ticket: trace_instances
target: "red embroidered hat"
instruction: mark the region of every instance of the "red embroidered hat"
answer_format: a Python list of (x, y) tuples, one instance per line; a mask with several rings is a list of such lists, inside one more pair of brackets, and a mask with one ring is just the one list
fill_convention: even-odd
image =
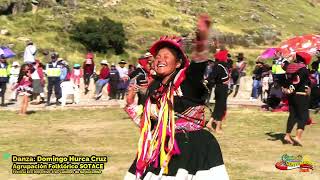
[(149, 62), (148, 58), (147, 58), (143, 56), (138, 59), (138, 63), (143, 67), (145, 68)]
[(228, 56), (228, 51), (226, 50), (222, 50), (214, 54), (214, 59), (215, 57), (216, 61), (225, 62), (227, 62)]
[(304, 65), (306, 64), (300, 63), (292, 63), (287, 66), (286, 73), (290, 74), (294, 74), (295, 73), (300, 69), (307, 66)]
[(171, 37), (167, 36), (164, 36), (160, 37), (160, 40), (156, 41), (151, 47), (149, 51), (155, 57), (157, 55), (157, 51), (162, 47), (171, 46), (175, 47), (178, 51), (179, 50), (182, 56), (182, 58), (184, 66), (188, 66), (189, 65), (189, 61), (187, 56), (184, 51), (182, 47), (183, 45), (182, 38), (174, 36)]
[[(312, 56), (308, 53), (304, 52), (296, 52), (296, 58), (302, 58), (303, 60), (306, 65), (310, 64), (311, 60), (312, 60)], [(301, 57), (298, 57), (299, 56)]]

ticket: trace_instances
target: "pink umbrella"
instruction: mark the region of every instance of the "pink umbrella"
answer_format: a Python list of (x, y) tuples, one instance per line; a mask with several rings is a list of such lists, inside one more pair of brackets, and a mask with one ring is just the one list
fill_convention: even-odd
[(274, 57), (277, 51), (277, 48), (269, 48), (265, 50), (260, 56), (261, 59), (269, 59)]

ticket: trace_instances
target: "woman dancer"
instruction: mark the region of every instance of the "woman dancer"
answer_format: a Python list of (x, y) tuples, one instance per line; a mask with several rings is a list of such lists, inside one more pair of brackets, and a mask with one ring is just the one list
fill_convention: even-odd
[(228, 86), (229, 80), (229, 75), (227, 67), (227, 57), (228, 51), (226, 50), (222, 50), (215, 54), (215, 56), (216, 64), (213, 66), (212, 73), (209, 75), (208, 82), (209, 89), (213, 87), (215, 84), (215, 105), (214, 110), (208, 123), (207, 124), (207, 128), (212, 131), (214, 130), (212, 126), (213, 121), (216, 125), (215, 130), (215, 132), (220, 133), (222, 133), (222, 121), (224, 118), (226, 114), (227, 108)]
[[(294, 63), (288, 65), (286, 71), (288, 86), (289, 87), (283, 88), (283, 92), (288, 95), (289, 109), (289, 115), (287, 123), (286, 135), (285, 135), (284, 139), (287, 143), (294, 144), (302, 146), (302, 135), (306, 124), (309, 118), (309, 113), (308, 108), (309, 104), (310, 88), (309, 72), (306, 67), (311, 61), (312, 57), (308, 53), (302, 52), (296, 52), (296, 59)], [(296, 137), (292, 139), (290, 134), (293, 128), (297, 122), (297, 128)]]
[(142, 118), (136, 118), (139, 114), (133, 111), (134, 107), (134, 88), (130, 88), (127, 98), (128, 104), (126, 108), (130, 115), (141, 128), (141, 134), (138, 147), (137, 157), (125, 177), (126, 180), (135, 179), (164, 179), (168, 178), (177, 179), (228, 179), (228, 175), (225, 168), (219, 144), (212, 134), (208, 131), (203, 129), (205, 125), (204, 108), (207, 93), (207, 89), (203, 86), (203, 76), (207, 64), (208, 54), (208, 34), (210, 23), (209, 17), (203, 15), (199, 18), (198, 23), (197, 36), (192, 56), (193, 61), (190, 63), (182, 48), (182, 39), (175, 37), (162, 37), (151, 46), (150, 52), (155, 58), (153, 66), (157, 76), (153, 82), (149, 85), (146, 103), (144, 104)]
[(27, 111), (28, 104), (29, 100), (29, 96), (31, 96), (33, 92), (32, 91), (32, 80), (31, 76), (32, 72), (32, 66), (31, 66), (27, 64), (23, 64), (20, 70), (20, 71), (16, 88), (20, 96), (22, 96), (21, 108), (19, 114), (22, 115), (26, 115)]

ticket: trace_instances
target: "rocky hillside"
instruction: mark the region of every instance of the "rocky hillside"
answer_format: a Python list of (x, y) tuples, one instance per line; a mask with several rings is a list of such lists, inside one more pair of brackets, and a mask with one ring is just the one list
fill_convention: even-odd
[(7, 45), (13, 48), (18, 54), (17, 59), (21, 59), (25, 39), (32, 39), (42, 52), (49, 50), (56, 50), (64, 57), (73, 62), (81, 61), (86, 50), (83, 45), (71, 39), (70, 31), (77, 23), (81, 22), (87, 17), (97, 18), (107, 16), (117, 22), (121, 22), (125, 28), (127, 38), (126, 53), (116, 57), (111, 51), (107, 54), (98, 54), (98, 58), (107, 58), (112, 61), (124, 58), (133, 61), (150, 46), (151, 42), (160, 36), (177, 34), (192, 37), (196, 16), (204, 12), (210, 14), (214, 22), (212, 34), (212, 40), (231, 49), (233, 53), (245, 51), (252, 60), (264, 47), (276, 46), (282, 40), (294, 35), (313, 33), (320, 33), (320, 0), (290, 0), (284, 1), (262, 0), (199, 0), (195, 1), (189, 0), (74, 0), (0, 0), (0, 41), (2, 45)]

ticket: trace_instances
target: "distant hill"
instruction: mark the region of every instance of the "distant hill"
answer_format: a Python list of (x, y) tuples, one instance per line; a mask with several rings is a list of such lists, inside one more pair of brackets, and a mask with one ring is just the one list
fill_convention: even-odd
[(38, 10), (33, 15), (31, 0), (0, 0), (0, 31), (0, 41), (2, 45), (10, 45), (18, 54), (17, 59), (21, 59), (25, 40), (31, 38), (40, 49), (40, 53), (46, 50), (56, 50), (64, 57), (73, 62), (81, 62), (86, 51), (83, 45), (71, 39), (70, 29), (76, 24), (88, 17), (98, 18), (103, 16), (107, 16), (115, 21), (123, 23), (128, 41), (126, 48), (126, 53), (116, 57), (112, 52), (105, 54), (96, 54), (99, 59), (106, 58), (113, 62), (123, 58), (132, 62), (139, 56), (161, 35), (188, 35), (193, 32), (196, 18), (199, 13), (208, 13), (214, 21), (212, 38), (222, 45), (226, 45), (233, 53), (244, 51), (251, 60), (266, 47), (275, 46), (282, 40), (295, 35), (314, 33), (320, 33), (320, 6), (318, 0), (288, 0), (284, 1), (264, 0), (170, 0), (66, 0), (38, 0)]

